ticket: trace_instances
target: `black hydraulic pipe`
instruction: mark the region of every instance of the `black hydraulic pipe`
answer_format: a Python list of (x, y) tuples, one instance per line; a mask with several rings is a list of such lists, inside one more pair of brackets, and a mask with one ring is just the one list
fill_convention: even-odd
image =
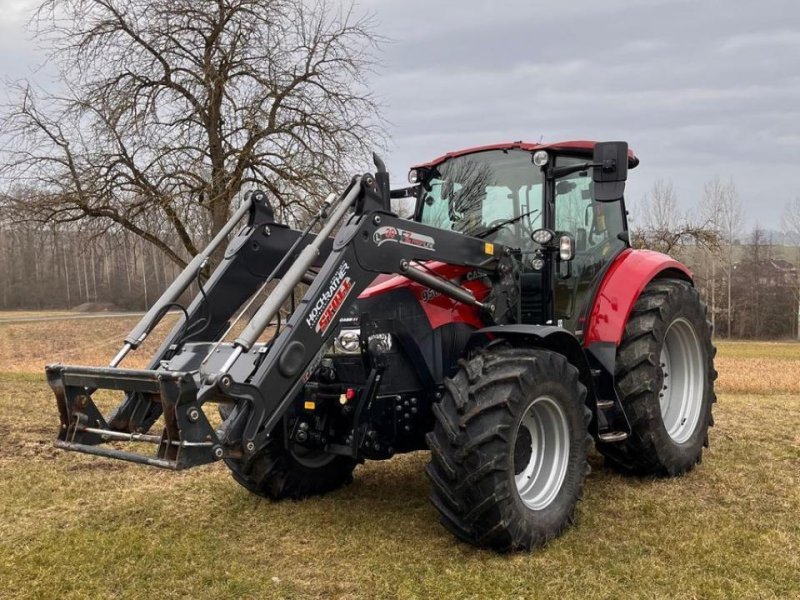
[(451, 282), (440, 278), (425, 272), (419, 269), (412, 267), (408, 261), (404, 260), (400, 264), (400, 272), (406, 277), (414, 281), (439, 292), (460, 302), (480, 308), (485, 308), (484, 304), (478, 301), (470, 291)]
[(160, 320), (166, 307), (177, 300), (190, 285), (211, 255), (224, 241), (238, 223), (250, 210), (252, 203), (252, 199), (248, 198), (239, 208), (222, 228), (203, 251), (197, 254), (159, 298), (131, 331), (125, 339), (125, 347), (112, 362), (112, 366), (116, 366), (128, 350), (137, 348)]

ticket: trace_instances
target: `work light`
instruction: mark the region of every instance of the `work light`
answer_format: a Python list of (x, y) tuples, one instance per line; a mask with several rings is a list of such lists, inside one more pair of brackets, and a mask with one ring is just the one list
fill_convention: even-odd
[(554, 234), (551, 230), (544, 228), (534, 231), (531, 235), (532, 239), (537, 243), (542, 245), (546, 245), (550, 243), (554, 238)]

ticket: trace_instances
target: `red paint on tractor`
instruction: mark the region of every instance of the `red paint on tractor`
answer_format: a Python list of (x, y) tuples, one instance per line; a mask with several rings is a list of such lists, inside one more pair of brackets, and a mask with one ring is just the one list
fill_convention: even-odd
[(645, 286), (658, 275), (666, 271), (673, 271), (678, 276), (692, 280), (692, 274), (684, 265), (668, 256), (660, 253), (647, 250), (639, 250), (625, 249), (611, 264), (599, 288), (591, 310), (588, 323), (584, 327), (584, 346), (597, 342), (613, 342), (616, 346), (620, 343), (626, 322), (635, 303)]
[[(545, 144), (518, 141), (495, 144), (463, 149), (445, 154), (425, 163), (414, 165), (411, 169), (431, 167), (439, 164), (450, 158), (481, 152), (493, 150), (509, 150), (513, 149), (527, 151), (545, 150), (564, 151), (579, 151), (590, 154), (593, 150), (596, 142), (588, 140), (578, 140)], [(629, 168), (634, 168), (639, 162), (633, 151), (629, 149), (628, 153), (629, 159)]]
[[(452, 323), (465, 323), (479, 329), (487, 325), (481, 319), (479, 313), (474, 307), (463, 304), (400, 275), (379, 275), (368, 288), (359, 295), (360, 299), (370, 298), (392, 290), (404, 287), (410, 289), (419, 302), (433, 329)], [(426, 268), (431, 270), (438, 275), (455, 283), (471, 291), (479, 301), (485, 298), (490, 288), (479, 278), (472, 279), (471, 274), (475, 272), (473, 268), (434, 261), (424, 263)]]

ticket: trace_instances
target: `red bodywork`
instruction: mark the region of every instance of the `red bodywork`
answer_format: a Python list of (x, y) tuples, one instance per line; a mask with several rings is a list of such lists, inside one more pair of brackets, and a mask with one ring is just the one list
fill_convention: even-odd
[[(411, 169), (432, 167), (452, 158), (484, 151), (499, 150), (509, 150), (514, 149), (533, 152), (539, 150), (572, 151), (589, 154), (594, 150), (595, 141), (583, 140), (568, 141), (545, 144), (525, 142), (520, 141), (495, 144), (459, 150), (445, 154), (425, 163), (414, 165)], [(629, 149), (629, 168), (635, 167), (639, 162), (633, 151)]]
[[(403, 276), (379, 275), (367, 289), (362, 292), (359, 298), (370, 298), (388, 291), (404, 287), (409, 288), (418, 300), (433, 330), (448, 323), (462, 322), (477, 328), (486, 326), (476, 309), (434, 291)], [(480, 278), (470, 279), (472, 273), (476, 273), (472, 268), (444, 263), (437, 261), (428, 261), (425, 266), (440, 276), (450, 280), (473, 292), (477, 300), (483, 300), (489, 292), (489, 286)]]
[[(681, 263), (664, 254), (646, 250), (625, 249), (615, 259), (606, 272), (595, 297), (588, 321), (584, 326), (583, 346), (598, 342), (611, 342), (618, 346), (631, 311), (642, 290), (655, 277), (667, 274), (692, 281), (691, 272)], [(477, 309), (456, 301), (402, 276), (380, 275), (358, 298), (369, 298), (402, 287), (408, 287), (418, 300), (433, 330), (448, 323), (465, 323), (478, 329), (486, 326)], [(441, 276), (467, 288), (480, 300), (485, 298), (490, 289), (482, 279), (469, 279), (474, 269), (430, 260), (426, 266)]]
[[(598, 290), (586, 323), (583, 323), (583, 346), (598, 342), (611, 342), (618, 346), (623, 334), (625, 324), (635, 303), (644, 287), (654, 278), (665, 273), (692, 281), (692, 274), (685, 266), (666, 255), (652, 251), (625, 249), (614, 260), (607, 270)], [(409, 288), (418, 300), (433, 329), (449, 323), (465, 323), (477, 329), (486, 326), (477, 309), (463, 304), (399, 275), (380, 275), (373, 282), (358, 298), (368, 298), (399, 288)], [(412, 168), (421, 168), (434, 166), (450, 158), (490, 150), (517, 149), (528, 151), (544, 149), (591, 152), (595, 146), (595, 141), (573, 141), (550, 144), (515, 142), (472, 148), (449, 153)], [(425, 266), (439, 275), (472, 291), (478, 300), (483, 300), (489, 292), (489, 287), (472, 268), (433, 261), (428, 261)], [(629, 150), (629, 166), (634, 167), (639, 162), (633, 152)]]
[(654, 251), (625, 249), (620, 253), (609, 267), (598, 290), (587, 322), (584, 326), (584, 346), (597, 342), (612, 342), (617, 346), (622, 337), (627, 320), (634, 305), (644, 287), (655, 277), (665, 273), (692, 281), (691, 272), (682, 264), (666, 255)]

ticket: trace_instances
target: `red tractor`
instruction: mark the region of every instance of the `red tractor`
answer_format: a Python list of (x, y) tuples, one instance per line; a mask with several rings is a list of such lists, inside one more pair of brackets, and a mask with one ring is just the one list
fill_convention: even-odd
[[(107, 368), (48, 365), (48, 380), (56, 395), (61, 419), (57, 447), (172, 469), (224, 460), (238, 483), (253, 492), (276, 500), (330, 492), (350, 482), (357, 463), (427, 448), (432, 454), (427, 470), (442, 523), (461, 540), (502, 551), (533, 548), (560, 534), (572, 521), (588, 468), (587, 455), (593, 442), (611, 467), (627, 473), (675, 476), (699, 463), (712, 420), (714, 353), (706, 312), (686, 267), (665, 255), (630, 248), (623, 194), (627, 171), (639, 162), (624, 142), (578, 142), (551, 144), (508, 143), (454, 152), (411, 169), (409, 189), (391, 190), (384, 164), (376, 157), (376, 173), (354, 177), (341, 197), (331, 196), (303, 232), (275, 222), (266, 194), (252, 192), (221, 233), (193, 260), (125, 340), (125, 345)], [(120, 368), (123, 358), (141, 344), (166, 311), (177, 306), (184, 314), (144, 371)], [(124, 401), (108, 416), (101, 415), (91, 396), (100, 388), (124, 391)], [(204, 283), (202, 268), (244, 217), (247, 222), (228, 243), (224, 260)], [(273, 289), (238, 336), (229, 340), (233, 324), (267, 286)], [(414, 198), (414, 218), (402, 219), (390, 210), (390, 198)], [(176, 303), (193, 280), (201, 291), (187, 307)], [(154, 456), (130, 451), (130, 441), (154, 444)], [(216, 404), (220, 416), (203, 411)], [(148, 433), (159, 422), (161, 434)]]

